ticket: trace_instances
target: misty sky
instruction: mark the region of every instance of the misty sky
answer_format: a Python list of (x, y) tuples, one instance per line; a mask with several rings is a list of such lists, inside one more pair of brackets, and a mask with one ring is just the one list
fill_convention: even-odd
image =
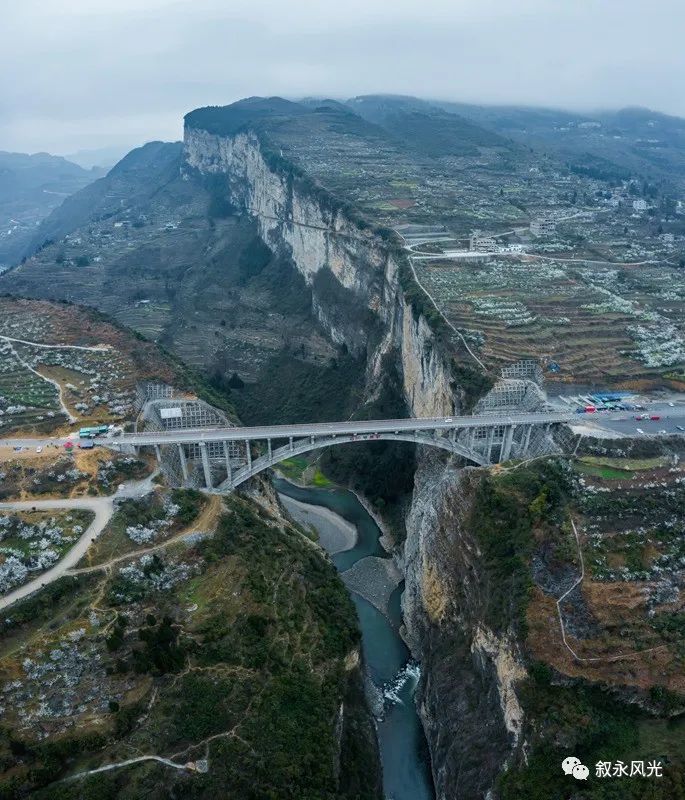
[(685, 116), (685, 46), (685, 3), (678, 0), (348, 0), (11, 0), (0, 0), (0, 149), (33, 152), (43, 150), (60, 153), (112, 145), (128, 147), (153, 139), (177, 139), (182, 137), (182, 115), (196, 106), (227, 103), (248, 95), (347, 97), (365, 93), (388, 92), (483, 103), (521, 103), (581, 109), (641, 105)]

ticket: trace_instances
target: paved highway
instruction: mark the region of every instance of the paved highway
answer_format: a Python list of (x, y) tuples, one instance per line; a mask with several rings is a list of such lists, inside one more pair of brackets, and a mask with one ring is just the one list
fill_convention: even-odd
[[(678, 426), (685, 429), (685, 404), (680, 403), (670, 406), (664, 402), (655, 402), (647, 404), (644, 411), (601, 412), (588, 414), (575, 414), (575, 422), (579, 424), (589, 424), (628, 437), (634, 437), (663, 435), (662, 430), (668, 435), (685, 435), (685, 431), (680, 430)], [(660, 420), (650, 420), (649, 416), (659, 416)], [(637, 416), (645, 416), (645, 419), (637, 420)]]
[[(100, 437), (93, 440), (95, 444), (104, 446), (121, 445), (165, 445), (179, 443), (230, 441), (299, 438), (312, 436), (359, 435), (381, 432), (408, 432), (426, 430), (456, 430), (494, 425), (517, 425), (559, 423), (573, 423), (602, 428), (633, 437), (640, 436), (636, 428), (644, 430), (646, 434), (659, 434), (662, 430), (669, 434), (682, 434), (678, 426), (685, 427), (685, 404), (678, 404), (672, 407), (665, 403), (652, 403), (644, 412), (599, 412), (592, 414), (577, 414), (571, 411), (520, 413), (502, 415), (464, 416), (319, 423), (288, 425), (191, 429), (123, 434), (114, 438)], [(68, 439), (64, 438), (25, 438), (0, 440), (0, 444), (13, 447), (62, 446)], [(660, 416), (659, 421), (643, 420), (639, 421), (634, 418), (642, 414)]]
[(382, 432), (433, 430), (448, 430), (497, 425), (558, 423), (569, 421), (573, 415), (565, 412), (522, 413), (509, 415), (463, 416), (433, 418), (354, 421), (289, 425), (246, 427), (169, 431), (158, 433), (146, 432), (135, 434), (124, 434), (116, 438), (119, 443), (136, 445), (179, 443), (201, 441), (235, 441), (298, 438), (312, 436), (348, 435)]
[[(320, 436), (363, 434), (379, 432), (399, 432), (427, 430), (448, 430), (498, 425), (513, 425), (557, 423), (571, 422), (576, 416), (568, 412), (537, 412), (505, 415), (466, 416), (338, 422), (248, 427), (231, 427), (175, 430), (162, 432), (147, 432), (123, 434), (115, 438), (99, 437), (92, 441), (99, 445), (158, 445), (179, 443), (281, 439)], [(23, 438), (1, 440), (3, 445), (32, 447), (64, 444), (66, 439), (49, 438), (43, 439)]]

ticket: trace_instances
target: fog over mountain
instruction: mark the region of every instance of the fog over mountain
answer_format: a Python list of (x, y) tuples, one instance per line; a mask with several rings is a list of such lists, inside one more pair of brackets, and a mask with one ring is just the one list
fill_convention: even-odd
[(639, 105), (685, 116), (685, 100), (679, 86), (685, 73), (685, 55), (680, 40), (685, 23), (685, 7), (676, 0), (665, 0), (650, 7), (642, 0), (588, 0), (582, 3), (551, 3), (545, 0), (437, 0), (423, 5), (408, 1), (359, 0), (294, 3), (277, 0), (147, 0), (143, 5), (129, 0), (65, 0), (27, 0), (3, 10), (0, 67), (4, 80), (0, 105), (0, 149), (65, 153), (106, 146), (131, 147), (151, 139), (178, 140), (182, 113), (203, 104), (223, 104), (251, 94), (296, 96), (322, 94), (344, 97), (383, 91), (470, 102), (527, 104), (582, 109)]

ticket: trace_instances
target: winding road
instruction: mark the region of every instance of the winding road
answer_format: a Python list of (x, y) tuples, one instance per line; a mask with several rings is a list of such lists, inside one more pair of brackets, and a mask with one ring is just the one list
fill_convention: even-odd
[(0, 503), (0, 511), (63, 510), (71, 510), (82, 509), (92, 511), (95, 515), (94, 519), (79, 539), (56, 565), (0, 598), (0, 611), (60, 578), (80, 561), (93, 541), (102, 533), (114, 512), (114, 498), (112, 497), (35, 500)]
[(136, 499), (144, 496), (152, 490), (155, 473), (143, 479), (131, 481), (121, 485), (115, 494), (105, 497), (82, 497), (77, 498), (15, 501), (0, 503), (0, 511), (63, 510), (73, 510), (82, 509), (92, 511), (95, 515), (94, 519), (79, 539), (55, 565), (31, 580), (0, 598), (0, 611), (25, 598), (68, 573), (79, 574), (71, 571), (81, 560), (90, 546), (101, 534), (110, 520), (115, 510), (115, 500)]

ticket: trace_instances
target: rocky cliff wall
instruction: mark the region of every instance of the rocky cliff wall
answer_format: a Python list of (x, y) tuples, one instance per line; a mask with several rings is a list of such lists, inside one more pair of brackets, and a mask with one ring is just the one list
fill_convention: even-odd
[[(458, 403), (452, 390), (449, 363), (439, 349), (428, 323), (405, 300), (399, 284), (399, 263), (381, 236), (370, 227), (362, 227), (346, 213), (344, 208), (323, 191), (313, 192), (310, 183), (302, 181), (297, 175), (271, 166), (258, 136), (248, 132), (226, 138), (191, 128), (186, 130), (184, 152), (185, 170), (207, 176), (226, 176), (226, 188), (231, 201), (255, 217), (261, 236), (273, 251), (289, 258), (312, 290), (314, 313), (333, 341), (346, 345), (351, 352), (367, 357), (369, 387), (373, 386), (379, 374), (383, 354), (394, 348), (401, 356), (405, 394), (409, 408), (419, 417), (455, 413)], [(334, 281), (326, 280), (326, 274), (332, 275)]]
[(420, 459), (413, 499), (407, 522), (407, 536), (402, 559), (406, 582), (403, 604), (407, 640), (413, 652), (420, 654), (423, 674), (418, 701), (432, 756), (437, 800), (460, 800), (488, 797), (499, 772), (522, 754), (523, 713), (517, 697), (517, 684), (525, 675), (515, 637), (490, 630), (483, 622), (487, 588), (481, 554), (469, 528), (477, 472), (471, 469), (456, 469), (437, 454), (428, 451)]
[[(448, 465), (444, 456), (433, 452), (420, 456), (404, 551), (397, 554), (406, 576), (404, 607), (407, 640), (414, 655), (422, 662), (423, 676), (418, 698), (429, 745), (438, 800), (485, 797), (500, 770), (520, 747), (521, 713), (514, 688), (522, 673), (515, 642), (497, 636), (482, 625), (478, 552), (463, 524), (469, 501), (467, 472)], [(312, 289), (314, 313), (332, 340), (367, 358), (367, 396), (373, 398), (385, 353), (398, 353), (403, 390), (408, 409), (414, 416), (441, 416), (458, 412), (460, 394), (448, 358), (426, 319), (405, 299), (399, 280), (401, 258), (378, 232), (352, 218), (327, 194), (293, 172), (272, 165), (259, 137), (249, 132), (223, 138), (198, 129), (185, 130), (185, 170), (207, 176), (224, 176), (231, 202), (245, 209), (256, 218), (262, 238), (276, 252), (289, 258)]]

